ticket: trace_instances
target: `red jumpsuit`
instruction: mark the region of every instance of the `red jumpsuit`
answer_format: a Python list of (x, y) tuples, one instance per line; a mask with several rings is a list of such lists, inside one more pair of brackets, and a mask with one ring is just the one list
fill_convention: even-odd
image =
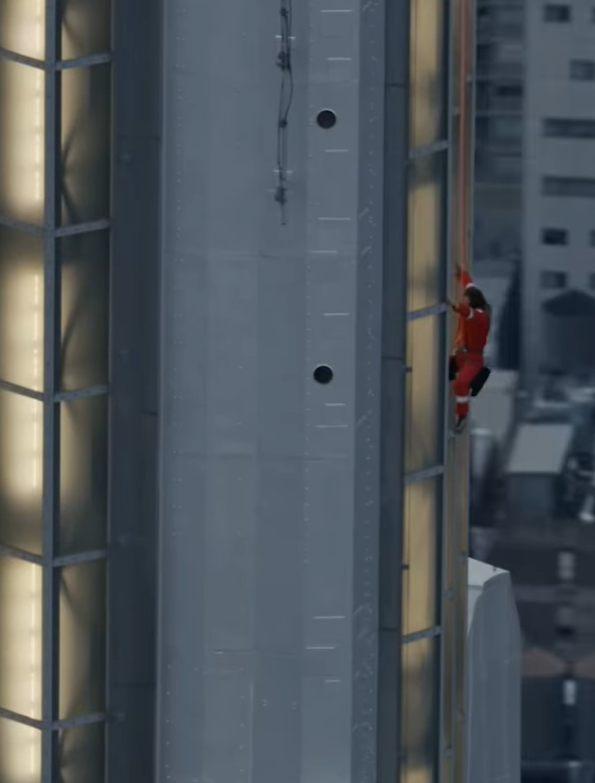
[[(456, 416), (465, 417), (469, 411), (470, 385), (484, 364), (483, 353), (488, 338), (490, 327), (489, 314), (482, 310), (472, 308), (463, 301), (454, 307), (459, 316), (457, 329), (456, 352), (457, 374), (453, 384), (456, 401)], [(473, 285), (471, 278), (466, 272), (461, 272), (458, 276), (463, 287), (467, 288)]]

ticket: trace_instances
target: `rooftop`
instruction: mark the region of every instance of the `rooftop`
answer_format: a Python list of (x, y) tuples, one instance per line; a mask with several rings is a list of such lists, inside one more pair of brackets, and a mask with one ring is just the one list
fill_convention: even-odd
[(506, 474), (556, 475), (562, 472), (571, 444), (573, 436), (573, 428), (571, 424), (561, 423), (541, 423), (537, 424), (523, 424), (518, 428), (506, 470)]

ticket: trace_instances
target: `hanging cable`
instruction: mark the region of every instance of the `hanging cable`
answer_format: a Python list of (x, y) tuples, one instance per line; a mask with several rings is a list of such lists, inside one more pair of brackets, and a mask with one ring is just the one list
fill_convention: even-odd
[(279, 53), (277, 57), (277, 64), (281, 71), (281, 82), (278, 114), (277, 137), (277, 185), (275, 193), (275, 200), (279, 203), (281, 210), (281, 224), (286, 225), (286, 210), (288, 183), (288, 119), (293, 99), (294, 86), (292, 68), (292, 0), (280, 0), (280, 14), (281, 28)]

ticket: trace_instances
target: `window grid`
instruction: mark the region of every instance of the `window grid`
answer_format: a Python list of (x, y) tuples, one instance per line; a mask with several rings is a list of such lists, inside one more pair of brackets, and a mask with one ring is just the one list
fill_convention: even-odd
[(39, 730), (41, 742), (41, 783), (54, 783), (59, 766), (57, 734), (69, 728), (106, 723), (108, 717), (103, 713), (86, 714), (58, 721), (59, 707), (58, 654), (59, 572), (62, 567), (107, 560), (107, 550), (88, 551), (59, 557), (57, 546), (60, 488), (59, 465), (59, 403), (86, 397), (107, 396), (110, 390), (106, 384), (64, 392), (60, 390), (60, 271), (59, 238), (110, 229), (110, 221), (106, 219), (60, 227), (60, 201), (56, 184), (60, 181), (60, 91), (58, 85), (59, 73), (69, 69), (93, 66), (112, 62), (112, 54), (107, 52), (66, 60), (60, 60), (62, 29), (59, 5), (52, 0), (46, 0), (45, 43), (45, 59), (39, 60), (5, 49), (0, 49), (0, 59), (15, 62), (27, 67), (46, 71), (46, 84), (44, 104), (45, 120), (44, 143), (44, 217), (42, 226), (16, 220), (8, 215), (0, 215), (0, 225), (43, 239), (43, 299), (44, 305), (43, 328), (43, 391), (35, 391), (0, 379), (0, 388), (13, 394), (38, 400), (43, 404), (42, 503), (42, 555), (36, 555), (7, 546), (0, 546), (0, 555), (40, 566), (42, 590), (41, 718), (37, 720), (7, 710), (0, 705), (0, 718)]

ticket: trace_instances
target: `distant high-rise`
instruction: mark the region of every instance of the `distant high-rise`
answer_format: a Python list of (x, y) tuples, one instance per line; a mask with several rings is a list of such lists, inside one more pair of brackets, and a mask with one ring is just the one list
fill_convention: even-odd
[(591, 337), (595, 332), (595, 12), (591, 0), (576, 0), (571, 3), (526, 3), (524, 166), (523, 308), (524, 368), (529, 385), (533, 385), (541, 372), (592, 372), (595, 368), (595, 342)]
[(476, 60), (475, 199), (474, 250), (476, 258), (496, 259), (506, 257), (518, 257), (522, 243), (522, 154), (524, 75), (523, 68), (524, 28), (524, 0), (477, 0), (476, 15)]

